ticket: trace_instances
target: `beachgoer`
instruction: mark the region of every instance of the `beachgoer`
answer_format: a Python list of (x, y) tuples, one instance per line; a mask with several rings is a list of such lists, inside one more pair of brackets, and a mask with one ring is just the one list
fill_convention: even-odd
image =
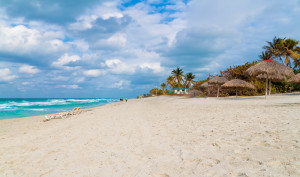
[(125, 101), (127, 102), (128, 100), (126, 97)]

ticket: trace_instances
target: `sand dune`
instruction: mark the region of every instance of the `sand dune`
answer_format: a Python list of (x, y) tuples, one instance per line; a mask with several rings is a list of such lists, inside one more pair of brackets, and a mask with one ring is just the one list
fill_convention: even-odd
[(241, 177), (252, 176), (300, 176), (300, 95), (282, 95), (280, 96), (272, 96), (266, 100), (262, 97), (236, 98), (200, 98), (189, 99), (181, 97), (170, 97), (166, 96), (136, 100), (130, 100), (126, 103), (115, 103), (89, 110), (79, 115), (64, 119), (56, 119), (43, 123), (43, 116), (0, 121), (0, 176), (79, 176), (170, 177), (228, 176), (237, 176)]

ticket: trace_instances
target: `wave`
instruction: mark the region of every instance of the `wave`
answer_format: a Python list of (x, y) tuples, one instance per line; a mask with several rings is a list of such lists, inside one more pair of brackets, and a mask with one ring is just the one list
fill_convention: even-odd
[(116, 99), (68, 99), (65, 101), (70, 102), (82, 102), (87, 103), (102, 102), (114, 102), (119, 100)]
[(21, 107), (38, 106), (42, 106), (57, 105), (61, 105), (66, 104), (68, 103), (64, 100), (51, 100), (49, 101), (42, 102), (28, 101), (17, 102), (13, 101), (7, 103), (1, 104), (0, 105), (0, 110), (1, 108), (16, 107)]
[(118, 99), (45, 99), (44, 101), (38, 100), (31, 101), (27, 100), (23, 100), (20, 102), (14, 101), (10, 101), (6, 103), (0, 103), (0, 110), (10, 110), (18, 108), (22, 108), (27, 109), (30, 107), (38, 107), (57, 106), (64, 106), (62, 105), (68, 106), (69, 104), (69, 106), (81, 104), (85, 104), (89, 105), (89, 103), (109, 103), (118, 101)]
[(36, 111), (45, 111), (47, 109), (29, 109), (27, 110)]

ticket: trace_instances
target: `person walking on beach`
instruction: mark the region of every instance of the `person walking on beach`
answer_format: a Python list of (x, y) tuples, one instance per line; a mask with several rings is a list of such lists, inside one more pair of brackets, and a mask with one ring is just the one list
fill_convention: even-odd
[(126, 97), (125, 101), (127, 102), (128, 100)]

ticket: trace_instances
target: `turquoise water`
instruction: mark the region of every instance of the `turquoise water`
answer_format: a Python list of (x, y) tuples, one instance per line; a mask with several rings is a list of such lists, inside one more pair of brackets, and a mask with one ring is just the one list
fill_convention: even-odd
[(74, 107), (80, 107), (83, 109), (95, 107), (119, 101), (119, 99), (6, 99), (0, 98), (0, 120), (3, 119), (17, 118), (42, 115), (46, 114), (55, 113), (73, 110)]

